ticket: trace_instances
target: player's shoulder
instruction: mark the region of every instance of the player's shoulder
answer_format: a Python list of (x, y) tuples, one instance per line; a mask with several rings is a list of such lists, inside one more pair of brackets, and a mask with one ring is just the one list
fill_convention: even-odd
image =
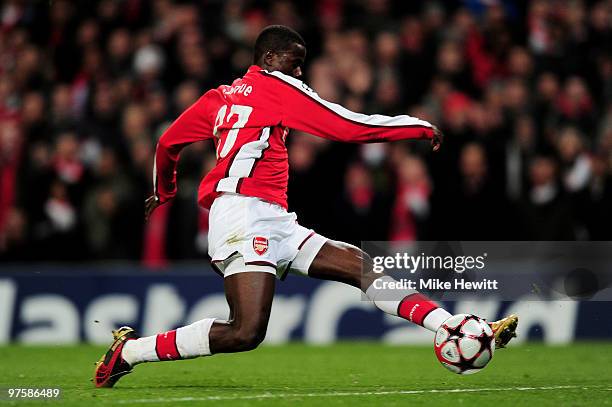
[(283, 73), (279, 71), (273, 71), (261, 70), (261, 74), (275, 81), (282, 86), (286, 86), (294, 88), (306, 92), (310, 92), (314, 93), (313, 89), (312, 89), (305, 83), (299, 79)]
[(222, 95), (224, 87), (227, 87), (227, 85), (222, 85), (218, 87), (210, 89), (203, 94), (200, 98), (201, 99), (212, 99), (220, 97)]
[(201, 105), (210, 106), (214, 107), (214, 105), (219, 104), (223, 104), (224, 100), (222, 90), (223, 92), (221, 85), (220, 87), (211, 89), (205, 92), (199, 99), (197, 103)]
[(296, 88), (305, 91), (312, 92), (314, 91), (302, 81), (296, 78), (278, 71), (269, 71), (253, 64), (247, 71), (244, 77), (238, 79), (229, 87), (228, 91), (234, 91), (235, 88), (245, 83), (248, 84), (258, 85), (263, 84), (263, 88), (268, 91), (289, 88)]

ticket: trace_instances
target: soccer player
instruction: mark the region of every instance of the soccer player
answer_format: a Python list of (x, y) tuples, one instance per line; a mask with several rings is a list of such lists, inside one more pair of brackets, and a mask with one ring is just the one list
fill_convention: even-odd
[[(97, 364), (94, 379), (96, 387), (112, 387), (120, 377), (130, 372), (139, 363), (193, 358), (221, 353), (248, 351), (256, 348), (265, 337), (277, 277), (282, 278), (289, 272), (319, 279), (338, 281), (360, 288), (383, 312), (399, 316), (434, 332), (451, 314), (419, 292), (407, 290), (398, 301), (381, 300), (373, 285), (376, 279), (392, 281), (391, 277), (371, 272), (371, 258), (357, 247), (328, 239), (298, 224), (295, 214), (287, 211), (288, 156), (285, 142), (290, 128), (331, 140), (358, 143), (382, 142), (409, 139), (428, 139), (436, 152), (442, 144), (442, 133), (427, 121), (404, 115), (394, 117), (359, 114), (323, 99), (299, 79), (306, 54), (305, 42), (297, 32), (284, 26), (269, 26), (259, 34), (254, 47), (254, 63), (242, 78), (208, 91), (176, 120), (160, 138), (155, 154), (154, 177), (154, 195), (146, 200), (146, 219), (159, 206), (171, 200), (176, 195), (176, 165), (182, 148), (197, 141), (214, 140), (216, 147), (218, 162), (202, 181), (199, 190), (199, 204), (210, 209), (209, 252), (215, 269), (222, 275), (230, 313), (228, 320), (204, 319), (178, 329), (152, 336), (139, 338), (131, 327), (123, 327), (113, 332), (114, 342)], [(518, 318), (511, 316), (491, 324), (499, 347), (503, 347), (514, 335)]]

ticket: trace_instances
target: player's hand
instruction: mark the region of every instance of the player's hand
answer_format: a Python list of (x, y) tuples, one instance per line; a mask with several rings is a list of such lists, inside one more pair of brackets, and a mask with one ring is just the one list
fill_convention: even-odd
[(433, 137), (431, 141), (432, 149), (435, 153), (436, 152), (440, 149), (443, 142), (444, 136), (442, 132), (435, 126), (433, 126)]
[(149, 218), (156, 208), (163, 204), (158, 200), (156, 196), (151, 196), (145, 200), (145, 222), (148, 222)]

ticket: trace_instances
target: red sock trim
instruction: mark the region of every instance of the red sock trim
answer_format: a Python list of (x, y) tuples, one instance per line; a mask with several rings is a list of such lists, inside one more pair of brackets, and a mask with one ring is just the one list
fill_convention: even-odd
[(176, 343), (176, 330), (172, 330), (165, 333), (158, 334), (156, 338), (156, 346), (155, 350), (160, 361), (172, 360), (176, 360), (181, 359)]
[(400, 303), (398, 309), (398, 315), (401, 317), (421, 326), (423, 325), (423, 321), (428, 314), (439, 307), (437, 304), (424, 295), (419, 293), (415, 293), (407, 296)]

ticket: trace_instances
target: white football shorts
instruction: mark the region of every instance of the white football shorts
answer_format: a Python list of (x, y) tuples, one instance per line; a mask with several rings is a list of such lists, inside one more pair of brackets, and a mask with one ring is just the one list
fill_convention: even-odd
[(211, 207), (209, 217), (208, 251), (214, 266), (224, 277), (241, 272), (266, 272), (274, 274), (280, 279), (284, 279), (288, 272), (307, 275), (309, 267), (321, 248), (328, 239), (298, 224), (296, 213), (288, 212), (281, 206), (253, 197), (236, 194), (225, 193), (215, 199)]

